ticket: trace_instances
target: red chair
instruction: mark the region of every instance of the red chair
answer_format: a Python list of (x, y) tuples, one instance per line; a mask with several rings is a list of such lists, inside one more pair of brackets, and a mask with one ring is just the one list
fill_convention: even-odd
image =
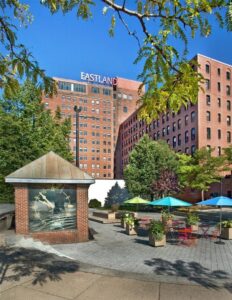
[(178, 229), (178, 236), (179, 244), (184, 243), (184, 245), (186, 241), (192, 238), (192, 232), (191, 228), (180, 228), (182, 229)]

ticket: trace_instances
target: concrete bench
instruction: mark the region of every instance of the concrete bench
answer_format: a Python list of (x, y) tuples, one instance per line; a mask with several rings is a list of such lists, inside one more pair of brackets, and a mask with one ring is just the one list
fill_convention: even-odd
[(115, 218), (115, 212), (106, 212), (104, 211), (100, 212), (96, 211), (98, 212), (93, 212), (93, 216), (105, 219), (114, 220)]

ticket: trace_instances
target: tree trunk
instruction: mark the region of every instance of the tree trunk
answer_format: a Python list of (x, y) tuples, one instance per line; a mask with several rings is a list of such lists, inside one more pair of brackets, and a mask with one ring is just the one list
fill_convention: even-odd
[(203, 191), (202, 189), (201, 194), (202, 201), (204, 201), (204, 189)]

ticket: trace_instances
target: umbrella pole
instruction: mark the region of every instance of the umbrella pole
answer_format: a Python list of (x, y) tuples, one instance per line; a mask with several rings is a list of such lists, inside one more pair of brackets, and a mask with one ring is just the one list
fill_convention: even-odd
[(222, 215), (222, 206), (220, 206), (220, 216), (219, 231), (219, 242), (218, 240), (217, 244), (223, 244), (225, 243), (221, 241), (221, 229)]

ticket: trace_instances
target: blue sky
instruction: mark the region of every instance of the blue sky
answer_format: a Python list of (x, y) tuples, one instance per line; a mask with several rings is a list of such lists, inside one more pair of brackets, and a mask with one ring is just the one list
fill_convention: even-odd
[[(114, 38), (109, 38), (108, 31), (111, 17), (102, 15), (102, 9), (100, 5), (94, 10), (94, 19), (87, 21), (77, 20), (74, 12), (68, 14), (64, 16), (60, 13), (53, 15), (50, 14), (49, 10), (41, 6), (38, 1), (29, 1), (31, 7), (31, 11), (34, 16), (34, 22), (25, 30), (20, 29), (19, 34), (19, 38), (29, 49), (39, 63), (41, 68), (45, 69), (49, 76), (53, 76), (79, 80), (81, 71), (110, 76), (118, 76), (132, 79), (136, 79), (142, 68), (142, 64), (136, 65), (133, 64), (138, 49), (136, 40), (128, 35), (124, 27), (118, 22), (116, 29), (116, 33)], [(202, 38), (198, 37), (193, 40), (189, 40), (189, 51), (188, 58), (192, 58), (197, 52), (232, 65), (232, 33), (229, 33), (225, 30), (219, 29), (218, 25), (214, 22), (213, 27), (214, 33), (208, 38)]]

